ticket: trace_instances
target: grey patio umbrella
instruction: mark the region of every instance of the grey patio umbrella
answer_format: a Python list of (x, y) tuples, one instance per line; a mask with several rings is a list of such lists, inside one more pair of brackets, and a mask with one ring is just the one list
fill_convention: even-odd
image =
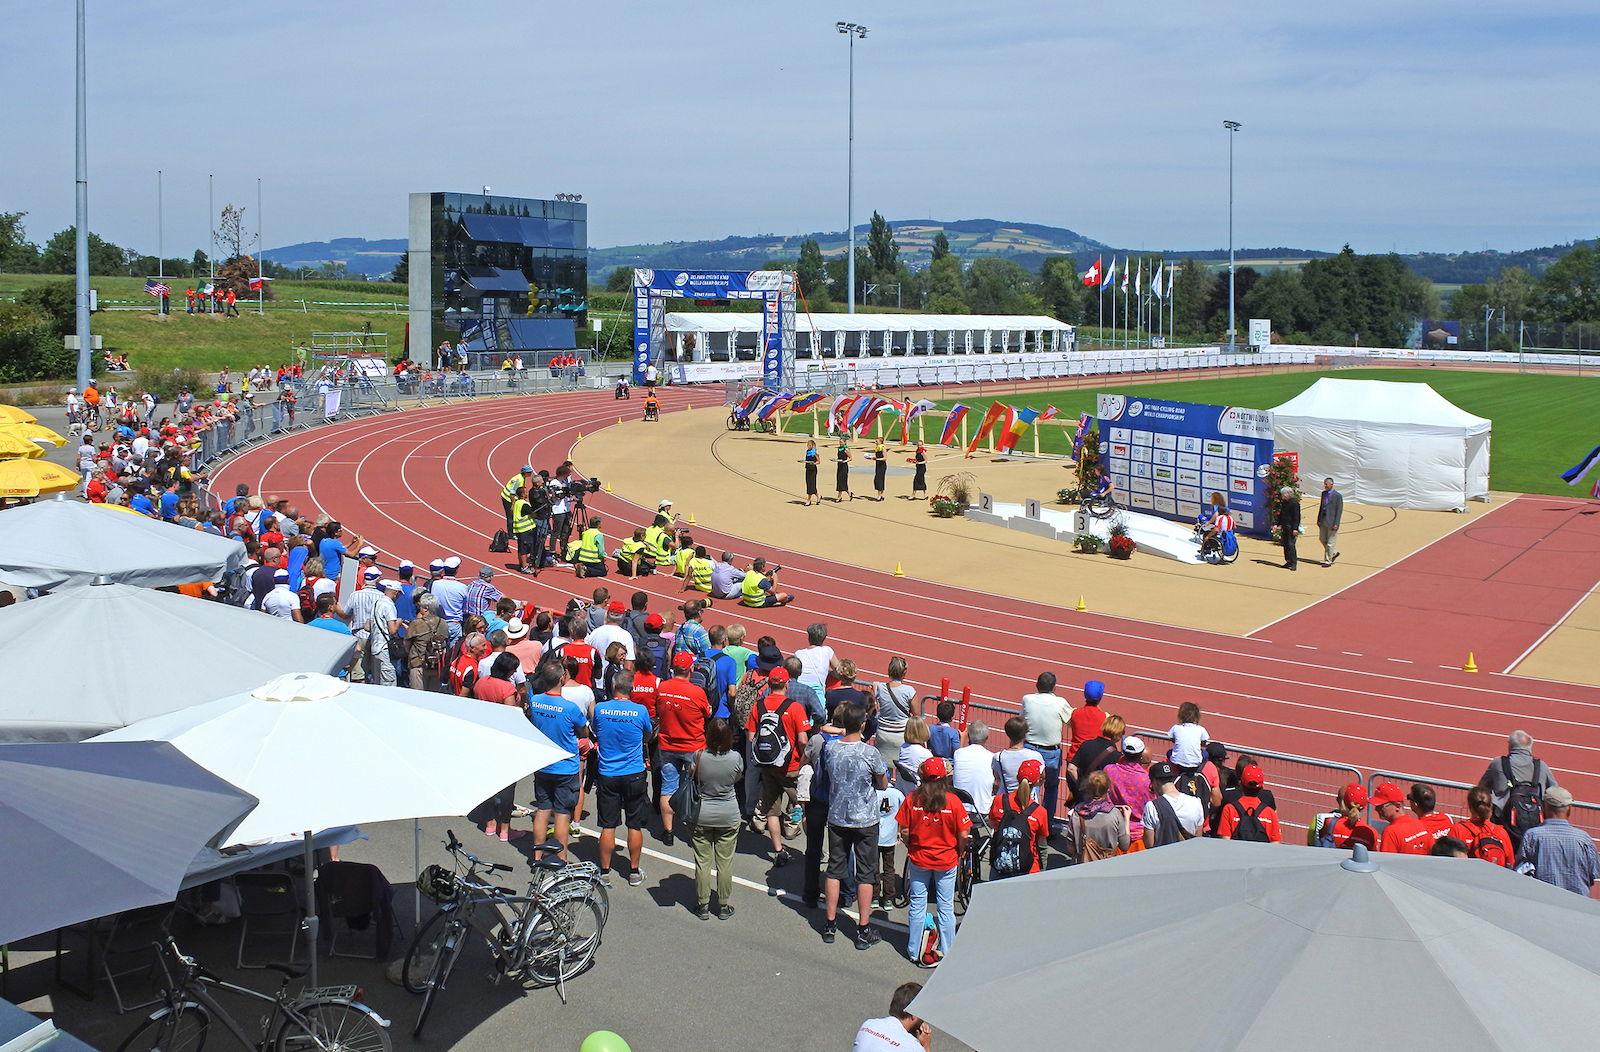
[(1597, 1043), (1586, 1007), (1600, 997), (1600, 905), (1481, 860), (1375, 854), (1365, 863), (1328, 849), (1196, 839), (1178, 845), (979, 886), (951, 951), (910, 1010), (982, 1052), (1027, 1048), (1150, 1049), (1152, 1041), (1188, 1052), (1448, 1049), (1452, 1052), (1592, 1050)]
[(105, 576), (117, 582), (151, 588), (218, 580), (223, 573), (240, 565), (246, 552), (241, 542), (115, 510), (68, 500), (49, 500), (0, 512), (0, 582), (19, 586), (52, 589)]
[(294, 669), (333, 673), (346, 666), (356, 644), (352, 637), (189, 596), (124, 585), (72, 586), (32, 601), (0, 609), (0, 668), (5, 669), (5, 689), (0, 692), (0, 741), (77, 741), (145, 719), (245, 691)]
[(0, 873), (5, 873), (5, 893), (0, 896), (0, 945), (85, 920), (173, 899), (196, 853), (210, 839), (228, 829), (255, 806), (257, 799), (209, 772), (167, 742), (124, 742), (116, 743), (48, 743), (0, 745)]

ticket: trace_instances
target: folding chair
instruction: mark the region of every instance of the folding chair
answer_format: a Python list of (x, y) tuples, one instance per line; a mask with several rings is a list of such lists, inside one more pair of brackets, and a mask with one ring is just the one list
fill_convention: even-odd
[(234, 879), (239, 895), (241, 929), (236, 964), (237, 968), (266, 968), (269, 962), (247, 964), (245, 960), (247, 942), (253, 930), (260, 937), (269, 938), (289, 935), (288, 963), (295, 963), (304, 912), (293, 880), (287, 873), (266, 873), (248, 872), (239, 874)]

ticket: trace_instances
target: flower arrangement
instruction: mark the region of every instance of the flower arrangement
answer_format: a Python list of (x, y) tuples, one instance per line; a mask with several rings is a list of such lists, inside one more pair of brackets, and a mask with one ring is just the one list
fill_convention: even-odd
[(1121, 559), (1128, 559), (1137, 549), (1137, 544), (1127, 534), (1112, 536), (1108, 543), (1108, 550), (1111, 557)]
[(1266, 511), (1270, 521), (1276, 523), (1280, 503), (1283, 499), (1280, 491), (1285, 486), (1293, 487), (1296, 500), (1300, 499), (1299, 477), (1294, 468), (1294, 461), (1286, 454), (1277, 454), (1270, 465), (1262, 483), (1266, 500)]
[(1075, 504), (1080, 502), (1082, 493), (1081, 489), (1074, 487), (1068, 487), (1058, 491), (1057, 498), (1057, 502), (1064, 505), (1071, 504)]
[(1097, 553), (1101, 550), (1102, 542), (1098, 536), (1092, 533), (1081, 533), (1076, 535), (1074, 542), (1075, 551), (1091, 554)]
[(958, 516), (962, 511), (962, 506), (954, 500), (942, 495), (931, 498), (930, 507), (933, 514), (938, 517), (948, 518)]

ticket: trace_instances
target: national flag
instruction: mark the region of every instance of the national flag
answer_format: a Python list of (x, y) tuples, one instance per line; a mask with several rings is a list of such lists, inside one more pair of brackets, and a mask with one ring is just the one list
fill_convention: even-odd
[[(1600, 462), (1600, 445), (1593, 449), (1576, 465), (1563, 472), (1560, 477), (1570, 486), (1574, 486)], [(1596, 488), (1600, 488), (1599, 482)]]
[(266, 279), (260, 276), (249, 278), (248, 285), (249, 290), (254, 291), (262, 288)]
[(1162, 279), (1163, 265), (1159, 261), (1157, 267), (1153, 275), (1151, 286), (1151, 291), (1156, 298), (1162, 298), (1163, 294), (1161, 285)]
[(212, 296), (215, 291), (215, 285), (209, 282), (204, 286), (203, 291), (206, 296)]
[(734, 409), (733, 414), (737, 419), (745, 419), (759, 407), (762, 401), (771, 393), (764, 389), (756, 389), (746, 396)]
[(1130, 268), (1125, 257), (1122, 275), (1121, 290), (1126, 295), (1129, 289)]
[(960, 426), (969, 411), (969, 407), (956, 402), (949, 411), (938, 444), (945, 446), (951, 446), (955, 445), (960, 432)]
[(1030, 407), (1023, 407), (1015, 411), (1014, 415), (1004, 432), (999, 435), (996, 448), (1001, 451), (1013, 450), (1018, 441), (1040, 415), (1040, 410)]
[(798, 395), (791, 400), (789, 407), (790, 411), (797, 412), (808, 410), (824, 399), (824, 395), (814, 391)]
[(1134, 285), (1134, 294), (1139, 295), (1142, 290), (1143, 275), (1142, 277), (1143, 260), (1141, 256), (1136, 274)]
[(847, 419), (847, 428), (863, 435), (884, 407), (889, 404), (887, 400), (877, 396), (868, 396), (857, 400), (850, 410)]
[(155, 278), (147, 278), (144, 288), (144, 291), (151, 296), (159, 298), (170, 294), (170, 290), (168, 286)]
[(845, 423), (846, 415), (860, 396), (854, 395), (841, 395), (836, 397), (830, 409), (829, 418), (829, 432), (846, 431)]
[(1093, 288), (1099, 285), (1101, 278), (1101, 259), (1098, 257), (1096, 263), (1088, 270), (1083, 279), (1083, 284), (1087, 287)]
[(991, 404), (980, 425), (968, 446), (965, 454), (969, 458), (984, 438), (995, 428), (1002, 436), (1010, 427), (1014, 418), (1014, 412), (1012, 408), (997, 401)]
[(922, 399), (906, 405), (902, 413), (902, 445), (909, 444), (909, 425), (912, 420), (932, 409), (936, 408), (936, 403), (926, 399)]
[(1169, 298), (1172, 293), (1176, 270), (1175, 268), (1168, 268), (1167, 273), (1167, 284), (1166, 291)]
[(1040, 423), (1057, 418), (1060, 414), (1060, 410), (1056, 407), (1052, 405), (1048, 405), (1040, 414), (1038, 420)]
[(1114, 257), (1101, 284), (1102, 290), (1107, 287), (1114, 287), (1117, 271), (1117, 267)]
[(1089, 432), (1093, 425), (1093, 417), (1088, 412), (1080, 414), (1073, 440), (1073, 458), (1077, 458), (1080, 452)]
[(769, 400), (757, 410), (755, 414), (760, 421), (768, 421), (778, 412), (788, 406), (792, 397), (789, 393), (780, 392)]

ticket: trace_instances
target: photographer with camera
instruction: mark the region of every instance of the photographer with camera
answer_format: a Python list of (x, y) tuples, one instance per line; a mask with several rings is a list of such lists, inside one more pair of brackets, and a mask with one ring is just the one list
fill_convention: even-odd
[(601, 532), (602, 518), (597, 515), (590, 518), (580, 538), (571, 542), (567, 554), (578, 577), (606, 577), (607, 573), (605, 562), (607, 557), (606, 542)]
[(568, 460), (559, 466), (547, 487), (551, 503), (550, 533), (558, 559), (564, 559), (569, 543), (571, 532), (571, 513), (573, 505), (571, 490), (573, 464)]
[(749, 570), (744, 576), (741, 587), (741, 605), (756, 608), (783, 606), (793, 601), (793, 595), (777, 592), (775, 586), (775, 576), (783, 567), (775, 566), (768, 569), (765, 557), (758, 557), (753, 561)]

